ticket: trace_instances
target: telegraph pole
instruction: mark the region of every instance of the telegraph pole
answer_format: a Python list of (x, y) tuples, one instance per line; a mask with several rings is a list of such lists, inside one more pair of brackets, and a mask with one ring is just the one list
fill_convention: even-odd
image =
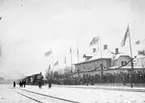
[[(129, 32), (129, 39), (130, 49), (131, 61), (131, 70), (130, 79), (130, 83), (131, 89), (133, 87), (133, 83), (132, 82), (133, 79), (132, 76), (133, 78), (132, 74), (134, 66), (133, 63), (132, 52), (131, 39), (130, 34)], [(130, 33), (129, 27), (129, 24), (128, 26), (128, 30)]]
[(101, 43), (101, 37), (100, 40), (100, 52), (101, 62), (100, 66), (101, 64), (101, 72), (100, 81), (102, 84), (103, 80), (103, 60), (102, 56)]
[(70, 46), (70, 55), (71, 67), (71, 73), (72, 71), (72, 48)]

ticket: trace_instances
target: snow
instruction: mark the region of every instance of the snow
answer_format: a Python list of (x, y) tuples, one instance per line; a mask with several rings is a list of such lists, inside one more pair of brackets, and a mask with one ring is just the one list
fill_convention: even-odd
[[(121, 91), (111, 90), (95, 89), (85, 88), (87, 89), (81, 88), (70, 88), (63, 86), (54, 86), (50, 89), (49, 90), (48, 86), (44, 86), (42, 87), (44, 88), (40, 89), (36, 86), (27, 86), (26, 89), (29, 90), (45, 94), (54, 96), (71, 100), (76, 101), (83, 103), (145, 103), (145, 93), (143, 92), (135, 92)], [(138, 89), (138, 88), (134, 88), (134, 89)], [(140, 88), (140, 89), (144, 89), (142, 88)], [(127, 90), (127, 87), (126, 88)]]
[(20, 95), (13, 91), (14, 87), (13, 89), (12, 86), (8, 85), (0, 85), (0, 103), (35, 103), (35, 102)]
[[(38, 86), (26, 86), (26, 88), (22, 88), (31, 91), (37, 92), (38, 93), (45, 94), (57, 97), (71, 100), (83, 103), (145, 103), (145, 88), (136, 88), (138, 87), (132, 88), (128, 87), (106, 86), (80, 86), (63, 86), (53, 85), (51, 89), (49, 89), (47, 85), (46, 85), (41, 88), (43, 89), (39, 89)], [(12, 91), (13, 89), (11, 86), (7, 85), (8, 86), (2, 85), (0, 85), (0, 103), (33, 103), (32, 101), (24, 97), (23, 97), (16, 93)], [(61, 103), (61, 101), (58, 101), (60, 102), (51, 99), (49, 102), (56, 103)], [(118, 91), (115, 89), (125, 89), (126, 91)], [(132, 92), (135, 90), (140, 90), (143, 92)], [(14, 90), (18, 90), (21, 91), (17, 88), (21, 88), (17, 86)], [(127, 91), (128, 89), (130, 91)], [(23, 93), (22, 91), (21, 93)]]

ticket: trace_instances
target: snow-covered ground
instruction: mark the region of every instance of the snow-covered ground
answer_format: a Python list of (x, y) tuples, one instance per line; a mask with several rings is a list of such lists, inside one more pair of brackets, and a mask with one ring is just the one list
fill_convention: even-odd
[[(38, 86), (25, 86), (27, 87), (22, 89), (24, 89), (36, 92), (43, 94), (45, 94), (53, 96), (67, 99), (80, 102), (83, 103), (145, 103), (145, 92), (141, 92), (121, 91), (117, 91), (112, 89), (110, 90), (104, 90), (99, 88), (91, 89), (90, 89), (91, 87), (93, 88), (95, 87), (91, 86), (90, 85), (90, 88), (86, 88), (88, 89), (80, 88), (70, 88), (63, 86), (54, 86), (50, 89), (49, 90), (48, 86), (43, 86), (42, 89), (39, 89)], [(8, 86), (0, 85), (0, 103), (32, 103), (34, 102), (30, 100), (24, 97), (23, 97), (16, 93), (11, 90), (13, 90), (11, 86)], [(15, 90), (20, 90), (17, 88), (20, 88), (18, 85)], [(53, 102), (52, 100), (52, 103), (60, 103), (58, 102)], [(81, 86), (84, 87), (86, 86)], [(145, 88), (140, 88), (143, 89)], [(74, 85), (73, 87), (75, 87)], [(135, 89), (137, 89), (136, 87)]]
[(33, 91), (40, 93), (46, 94), (58, 97), (67, 99), (77, 101), (83, 103), (145, 103), (145, 92), (134, 92), (122, 91), (110, 90), (96, 89), (92, 89), (76, 88), (70, 88), (64, 87), (54, 86), (50, 89), (49, 90), (48, 86), (44, 86), (42, 87), (44, 88), (40, 89), (36, 86), (27, 86), (25, 89)]
[(12, 86), (8, 85), (0, 85), (0, 103), (35, 103), (35, 102), (29, 99), (27, 99), (27, 98), (20, 95), (13, 91), (13, 90)]

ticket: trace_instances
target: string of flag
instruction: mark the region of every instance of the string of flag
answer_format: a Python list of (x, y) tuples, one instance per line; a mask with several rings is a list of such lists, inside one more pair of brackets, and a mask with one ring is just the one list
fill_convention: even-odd
[[(94, 37), (93, 38), (89, 44), (89, 47), (91, 47), (95, 45), (98, 45), (98, 48), (93, 47), (92, 49), (94, 54), (98, 49), (99, 51), (99, 46), (100, 42), (99, 44), (100, 40), (100, 37), (98, 36)], [(127, 38), (130, 38), (130, 29), (128, 24), (124, 37), (123, 35), (123, 38), (121, 42), (121, 47), (125, 46)], [(70, 59), (71, 63), (71, 67), (72, 65), (72, 50), (71, 46), (69, 50), (70, 54), (70, 58), (71, 60)], [(145, 42), (145, 38), (144, 40), (139, 40), (134, 43), (138, 45), (139, 45), (144, 42)], [(80, 56), (79, 52), (79, 48), (77, 46), (76, 55), (77, 53), (78, 62), (79, 64), (79, 54)], [(52, 54), (52, 50), (49, 50), (49, 51), (45, 53), (45, 55), (46, 57)], [(56, 66), (60, 63), (57, 61), (52, 65)], [(66, 62), (66, 57), (64, 57), (64, 62), (65, 66), (66, 64), (67, 60)], [(131, 43), (130, 44), (131, 46)], [(131, 51), (131, 48), (130, 49)]]

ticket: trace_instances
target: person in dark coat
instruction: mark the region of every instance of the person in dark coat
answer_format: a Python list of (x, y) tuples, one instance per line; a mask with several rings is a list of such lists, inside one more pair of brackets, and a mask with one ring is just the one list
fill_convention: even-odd
[(19, 83), (20, 87), (23, 87), (23, 81), (20, 81)]
[(21, 84), (22, 84), (20, 80), (19, 85), (21, 88)]
[(23, 84), (23, 85), (25, 89), (26, 82), (24, 79)]
[(42, 88), (42, 84), (40, 79), (38, 82), (38, 85), (41, 90)]
[(40, 73), (38, 77), (38, 85), (41, 90), (42, 88), (43, 80), (43, 76), (41, 72)]
[(52, 86), (51, 80), (49, 80), (49, 88), (53, 87)]
[(15, 80), (13, 83), (13, 86), (15, 89), (16, 85)]

